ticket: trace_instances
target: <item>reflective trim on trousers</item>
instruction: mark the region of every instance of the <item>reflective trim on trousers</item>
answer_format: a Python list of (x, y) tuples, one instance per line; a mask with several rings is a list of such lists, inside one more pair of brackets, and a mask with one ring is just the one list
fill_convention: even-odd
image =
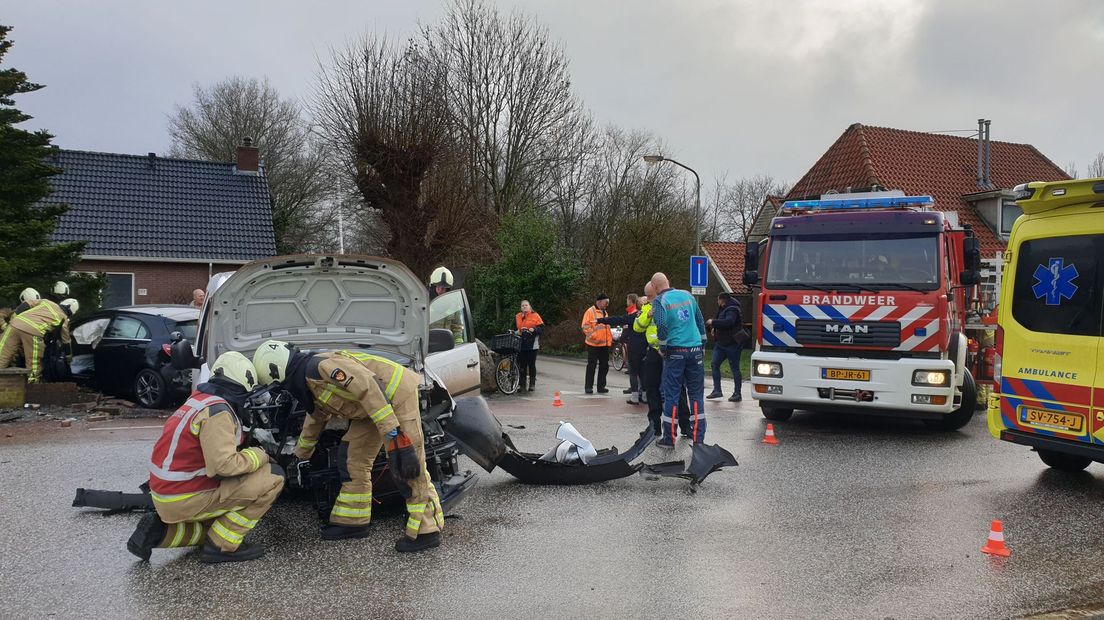
[(353, 508), (335, 505), (331, 511), (331, 516), (337, 516), (353, 518), (371, 518), (371, 507), (361, 508)]
[(337, 498), (338, 502), (344, 501), (349, 502), (370, 502), (372, 499), (372, 493), (354, 493), (340, 492)]
[(150, 491), (151, 498), (156, 502), (163, 503), (171, 503), (181, 501), (196, 496), (199, 492), (170, 495), (161, 495)]
[(219, 517), (231, 511), (235, 511), (244, 509), (244, 506), (235, 506), (235, 507), (208, 512), (199, 514), (194, 517), (194, 520), (203, 521)]
[(223, 526), (219, 521), (214, 521), (210, 529), (221, 538), (231, 544), (236, 546), (241, 544), (244, 537)]
[(225, 518), (242, 527), (249, 529), (253, 529), (257, 525), (257, 520), (248, 519), (236, 511), (233, 511), (226, 513)]

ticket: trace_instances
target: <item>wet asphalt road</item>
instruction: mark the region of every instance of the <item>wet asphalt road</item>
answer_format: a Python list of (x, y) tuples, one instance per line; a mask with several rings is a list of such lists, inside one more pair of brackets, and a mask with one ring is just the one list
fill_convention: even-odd
[[(136, 561), (123, 546), (139, 516), (108, 516), (69, 507), (75, 486), (131, 490), (142, 480), (149, 449), (160, 421), (128, 421), (129, 430), (91, 430), (125, 423), (76, 424), (71, 430), (22, 424), (0, 426), (0, 617), (285, 617), (460, 618), (558, 616), (823, 618), (1012, 617), (1104, 600), (1104, 543), (1098, 533), (1104, 493), (1104, 465), (1077, 476), (1046, 470), (1031, 451), (991, 439), (980, 414), (963, 432), (930, 433), (917, 423), (861, 420), (801, 413), (777, 427), (781, 445), (761, 445), (764, 423), (753, 401), (710, 403), (708, 442), (723, 445), (737, 455), (741, 466), (712, 475), (696, 495), (688, 495), (685, 481), (635, 477), (587, 487), (528, 487), (500, 471), (484, 474), (446, 526), (445, 545), (416, 556), (398, 556), (391, 548), (402, 527), (401, 515), (379, 516), (371, 538), (328, 544), (317, 539), (318, 520), (303, 504), (278, 502), (253, 535), (270, 550), (263, 560), (232, 566), (204, 566), (188, 552), (158, 550), (149, 564)], [(619, 392), (587, 398), (578, 394), (583, 369), (575, 363), (542, 360), (540, 389), (530, 397), (494, 397), (491, 404), (504, 425), (520, 448), (539, 452), (551, 446), (558, 421), (570, 420), (597, 445), (627, 448), (644, 425), (643, 409), (624, 404)], [(979, 553), (992, 518), (1002, 518), (1013, 557), (999, 560)], [(645, 462), (670, 461), (671, 455), (650, 447)], [(565, 408), (550, 407), (553, 389), (565, 390)], [(625, 375), (611, 375), (611, 387), (625, 387)], [(680, 445), (675, 454), (689, 458), (688, 446)]]

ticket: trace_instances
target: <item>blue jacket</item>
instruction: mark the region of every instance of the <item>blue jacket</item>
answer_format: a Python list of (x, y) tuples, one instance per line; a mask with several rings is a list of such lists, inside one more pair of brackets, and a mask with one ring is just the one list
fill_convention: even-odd
[(667, 289), (658, 295), (657, 302), (653, 302), (654, 314), (653, 319), (656, 324), (660, 348), (671, 347), (701, 347), (706, 340), (705, 322), (700, 309), (694, 297), (684, 290)]

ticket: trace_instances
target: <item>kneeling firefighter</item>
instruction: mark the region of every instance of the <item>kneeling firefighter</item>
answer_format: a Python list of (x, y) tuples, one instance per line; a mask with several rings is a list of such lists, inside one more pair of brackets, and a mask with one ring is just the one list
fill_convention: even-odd
[(335, 416), (350, 420), (341, 449), (345, 456), (345, 469), (342, 486), (321, 535), (325, 541), (368, 536), (372, 502), (372, 468), (381, 447), (385, 448), (390, 472), (406, 501), (408, 516), (404, 534), (395, 545), (398, 552), (413, 552), (439, 546), (444, 515), (440, 502), (426, 467), (418, 394), (419, 378), (399, 364), (385, 358), (360, 352), (342, 351), (312, 355), (301, 352), (289, 343), (271, 340), (259, 346), (252, 360), (262, 383), (277, 381), (295, 397), (308, 413), (296, 445), (295, 457), (309, 460), (329, 418)]
[(27, 380), (29, 384), (39, 381), (42, 371), (42, 356), (45, 349), (45, 339), (47, 335), (56, 334), (67, 358), (71, 353), (71, 341), (69, 329), (69, 319), (79, 311), (79, 303), (74, 299), (66, 299), (59, 304), (47, 299), (38, 299), (30, 302), (29, 309), (13, 314), (8, 325), (0, 336), (0, 369), (9, 367), (17, 356), (22, 354), (26, 368), (30, 371)]
[(243, 539), (269, 509), (283, 488), (284, 475), (260, 447), (252, 447), (238, 451), (242, 440), (242, 425), (236, 412), (241, 410), (250, 391), (256, 384), (257, 373), (249, 359), (237, 352), (226, 352), (211, 365), (211, 380), (199, 385), (187, 401), (167, 421), (152, 453), (149, 484), (156, 512), (144, 515), (127, 544), (128, 551), (147, 561), (153, 548), (170, 548), (204, 545), (199, 560), (210, 563), (252, 560), (262, 556), (265, 550), (260, 545), (243, 543)]

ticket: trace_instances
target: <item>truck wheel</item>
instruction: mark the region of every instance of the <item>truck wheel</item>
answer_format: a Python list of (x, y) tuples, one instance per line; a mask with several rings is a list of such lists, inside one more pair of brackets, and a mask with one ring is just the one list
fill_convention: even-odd
[(795, 411), (791, 408), (784, 408), (770, 407), (763, 405), (761, 408), (762, 413), (765, 418), (772, 421), (784, 422), (790, 419)]
[(1037, 449), (1038, 454), (1041, 460), (1047, 465), (1052, 468), (1067, 472), (1079, 472), (1083, 470), (1092, 462), (1089, 458), (1066, 454), (1049, 450)]
[(962, 394), (959, 408), (940, 419), (934, 420), (923, 420), (924, 424), (929, 428), (934, 430), (949, 431), (959, 430), (968, 424), (974, 415), (975, 411), (977, 394), (976, 385), (971, 374), (967, 370), (961, 390)]

